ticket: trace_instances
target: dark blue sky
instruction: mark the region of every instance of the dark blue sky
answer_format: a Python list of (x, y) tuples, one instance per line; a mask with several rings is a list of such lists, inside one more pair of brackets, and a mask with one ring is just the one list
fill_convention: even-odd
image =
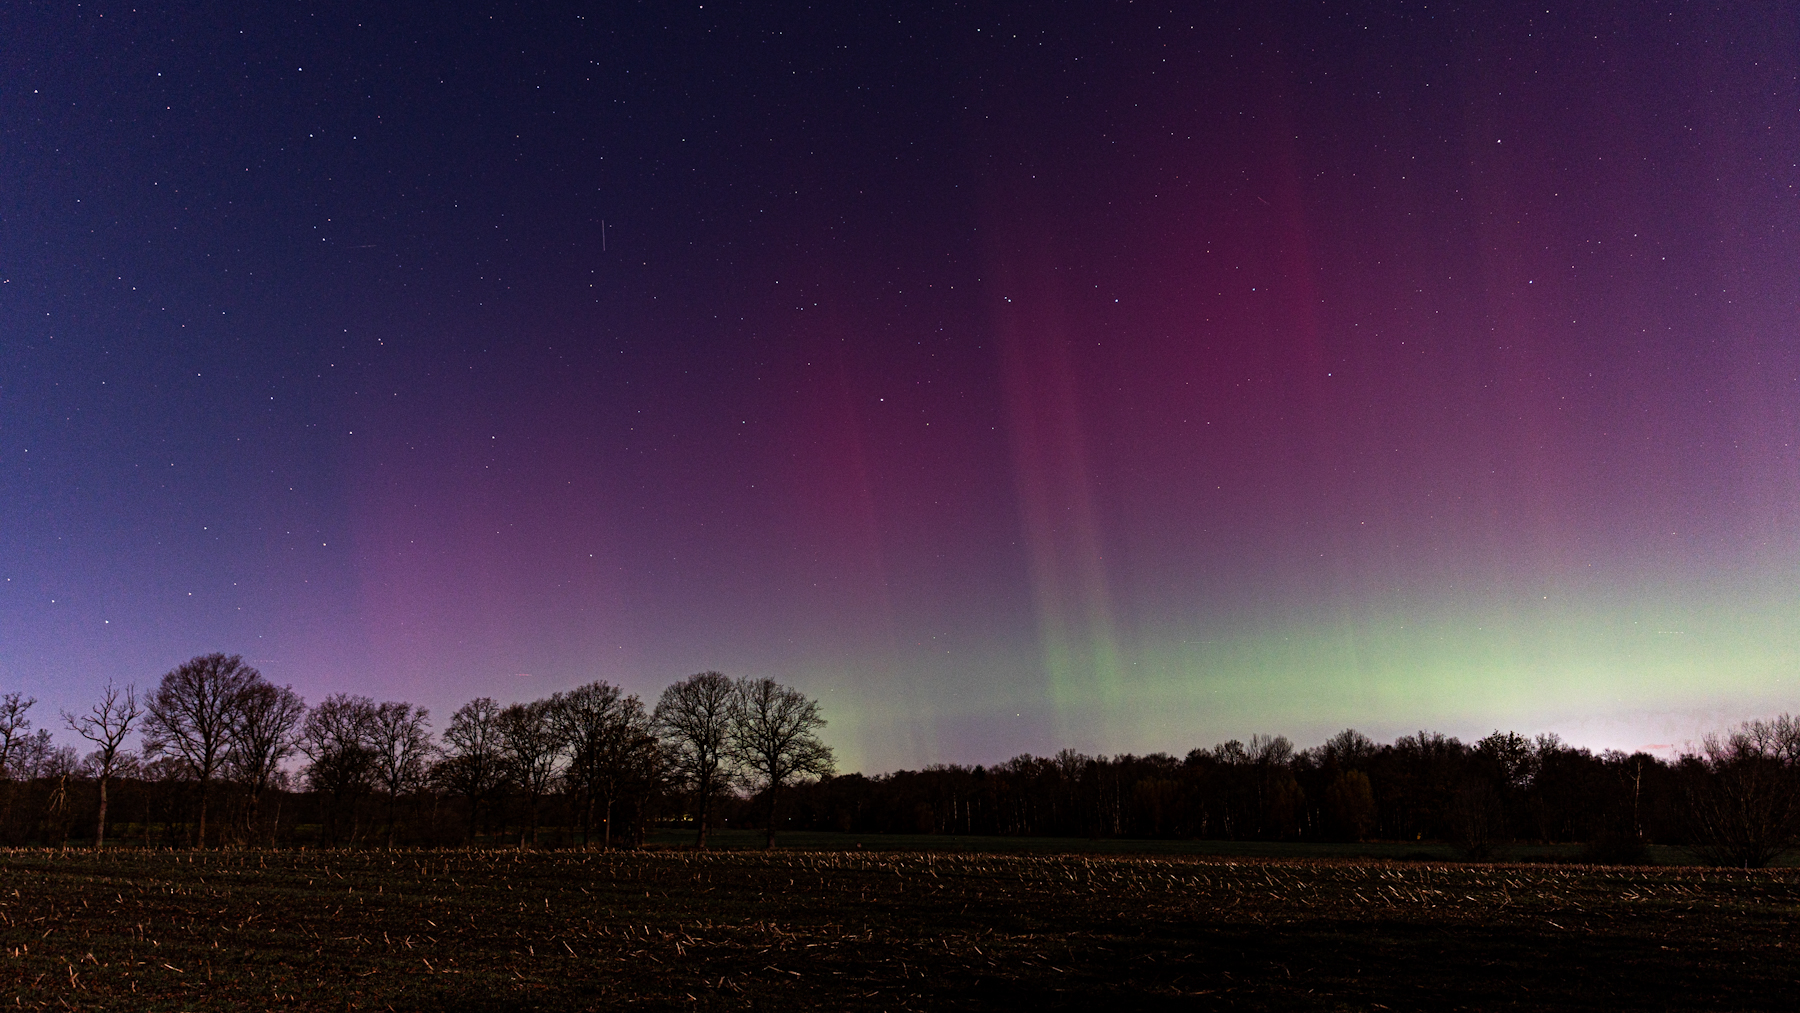
[(1670, 744), (1722, 721), (1794, 707), (1800, 549), (1800, 207), (1800, 14), (1790, 5), (1229, 5), (1191, 11), (1145, 4), (774, 9), (729, 5), (465, 8), (300, 4), (267, 7), (18, 5), (0, 19), (0, 685), (74, 710), (108, 678), (145, 684), (196, 652), (236, 651), (310, 699), (343, 689), (427, 703), (441, 717), (470, 696), (530, 697), (602, 677), (647, 695), (702, 667), (783, 679), (823, 698), (841, 756), (869, 769), (1058, 749), (1177, 751), (1252, 732), (1555, 730), (1592, 745)]

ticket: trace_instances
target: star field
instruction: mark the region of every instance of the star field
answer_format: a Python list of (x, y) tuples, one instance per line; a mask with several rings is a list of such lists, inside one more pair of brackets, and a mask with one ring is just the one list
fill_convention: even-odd
[(262, 13), (83, 3), (10, 12), (0, 60), (0, 684), (76, 710), (108, 679), (145, 683), (198, 652), (233, 651), (310, 699), (350, 689), (449, 712), (468, 697), (529, 698), (602, 677), (644, 695), (702, 668), (781, 679), (821, 698), (844, 769), (998, 760), (1022, 751), (1176, 751), (1265, 730), (1310, 743), (1348, 725), (1382, 738), (1426, 726), (1468, 736), (1510, 726), (1599, 747), (1678, 743), (1724, 723), (1796, 707), (1800, 557), (1800, 17), (1783, 5), (1649, 11), (1510, 5), (1230, 5), (1204, 11), (1133, 3), (826, 10), (646, 5), (475, 9), (318, 3)]

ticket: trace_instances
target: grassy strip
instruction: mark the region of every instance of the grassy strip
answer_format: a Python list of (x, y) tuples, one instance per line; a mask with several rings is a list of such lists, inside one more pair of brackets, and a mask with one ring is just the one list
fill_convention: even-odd
[(1451, 1007), (1558, 1009), (1788, 1009), (1800, 974), (1800, 872), (1433, 864), (1136, 856), (789, 850), (782, 852), (232, 852), (0, 853), (0, 1000), (27, 1008), (186, 1010), (225, 1009), (860, 1009), (1129, 1008), (1338, 1009)]

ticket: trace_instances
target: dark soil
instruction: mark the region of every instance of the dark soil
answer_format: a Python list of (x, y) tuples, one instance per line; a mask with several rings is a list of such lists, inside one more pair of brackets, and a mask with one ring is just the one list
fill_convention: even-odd
[(771, 853), (371, 852), (82, 853), (0, 852), (0, 1002), (35, 1009), (559, 1010), (632, 1008), (693, 1010), (1522, 1009), (1536, 1010), (1791, 1009), (1800, 990), (1800, 872), (1066, 855), (779, 851)]

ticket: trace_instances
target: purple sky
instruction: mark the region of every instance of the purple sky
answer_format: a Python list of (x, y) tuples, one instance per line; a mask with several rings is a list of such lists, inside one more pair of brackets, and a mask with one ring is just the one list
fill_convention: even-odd
[(0, 687), (40, 697), (39, 725), (87, 704), (107, 678), (146, 685), (197, 652), (237, 652), (311, 700), (339, 690), (423, 702), (442, 720), (472, 695), (526, 699), (601, 677), (646, 696), (699, 669), (777, 678), (820, 696), (847, 769), (998, 760), (1021, 751), (1177, 751), (1263, 730), (1310, 743), (1352, 724), (1371, 734), (1555, 730), (1595, 748), (1676, 744), (1718, 724), (1795, 708), (1800, 650), (1800, 13), (1781, 3), (1643, 10), (1624, 5), (1239, 5), (1206, 12), (1131, 3), (768, 12), (737, 6), (494, 9), (308, 4), (274, 14), (85, 3), (13, 10), (0, 48)]

